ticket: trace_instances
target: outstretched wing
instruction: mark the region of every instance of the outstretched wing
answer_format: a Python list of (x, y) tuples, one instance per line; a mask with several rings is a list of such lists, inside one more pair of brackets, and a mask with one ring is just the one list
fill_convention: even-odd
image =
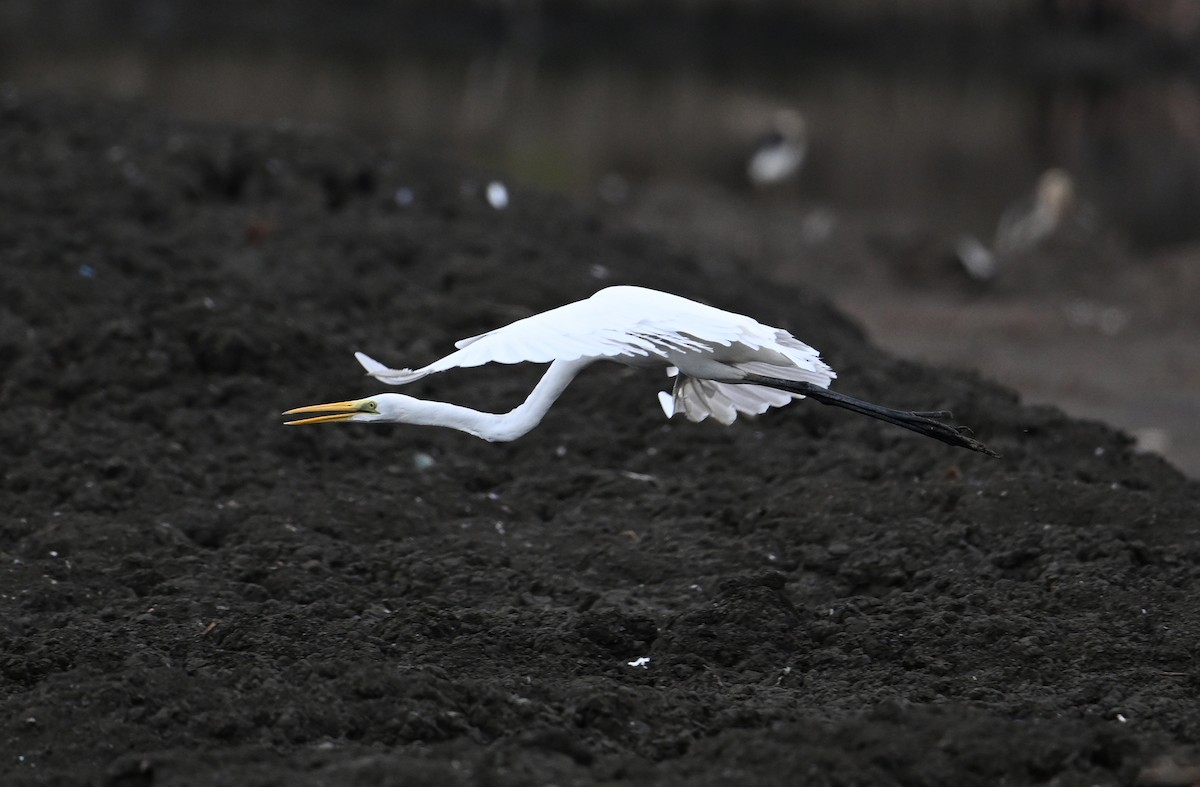
[(782, 331), (761, 324), (748, 317), (721, 310), (666, 293), (638, 287), (622, 286), (605, 288), (589, 298), (525, 318), (498, 329), (456, 342), (457, 351), (420, 369), (392, 369), (359, 352), (355, 355), (369, 374), (386, 383), (401, 385), (447, 369), (478, 366), (488, 363), (548, 363), (555, 360), (608, 359), (635, 362), (639, 359), (658, 358), (668, 365), (684, 357), (712, 357), (723, 348), (742, 347), (751, 353), (768, 346), (786, 355), (789, 365), (801, 363), (810, 368), (814, 362), (826, 370), (816, 351)]

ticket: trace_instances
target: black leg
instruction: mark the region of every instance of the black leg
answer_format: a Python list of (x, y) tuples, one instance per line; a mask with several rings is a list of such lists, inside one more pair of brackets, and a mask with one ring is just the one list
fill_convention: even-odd
[(918, 433), (951, 445), (965, 448), (994, 457), (999, 456), (984, 444), (970, 437), (970, 428), (942, 423), (933, 419), (953, 417), (949, 411), (903, 411), (875, 404), (805, 382), (792, 381), (749, 373), (744, 379), (723, 382), (760, 385), (803, 395), (824, 404), (844, 408)]

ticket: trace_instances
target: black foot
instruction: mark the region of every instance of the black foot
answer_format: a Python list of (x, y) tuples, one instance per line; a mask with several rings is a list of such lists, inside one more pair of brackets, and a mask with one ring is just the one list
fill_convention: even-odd
[(943, 423), (936, 419), (953, 417), (949, 411), (904, 411), (882, 406), (807, 383), (773, 378), (751, 374), (736, 382), (766, 386), (803, 395), (824, 404), (847, 409), (915, 432), (951, 445), (964, 448), (994, 457), (1000, 456), (982, 443), (969, 436), (973, 433), (968, 427)]

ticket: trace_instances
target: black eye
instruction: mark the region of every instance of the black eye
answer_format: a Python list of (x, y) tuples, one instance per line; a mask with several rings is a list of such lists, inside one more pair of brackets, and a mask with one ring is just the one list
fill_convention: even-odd
[(366, 403), (366, 409), (371, 412), (377, 412), (377, 406), (376, 402), (372, 400)]

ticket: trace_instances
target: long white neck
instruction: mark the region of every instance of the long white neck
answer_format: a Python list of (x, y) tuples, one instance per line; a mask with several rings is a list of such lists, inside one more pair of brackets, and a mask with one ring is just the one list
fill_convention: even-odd
[(449, 403), (414, 399), (403, 421), (409, 423), (447, 427), (468, 433), (489, 441), (511, 441), (523, 436), (539, 424), (549, 409), (583, 367), (589, 364), (590, 358), (572, 361), (555, 360), (524, 402), (506, 414), (488, 413)]

